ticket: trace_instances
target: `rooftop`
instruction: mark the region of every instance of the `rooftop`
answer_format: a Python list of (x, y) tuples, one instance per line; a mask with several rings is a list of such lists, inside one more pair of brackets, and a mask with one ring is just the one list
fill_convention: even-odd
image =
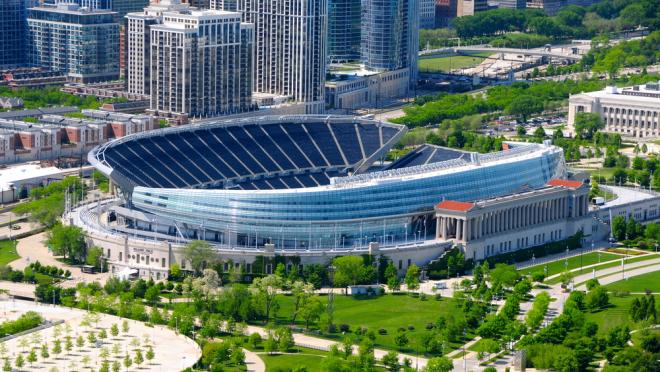
[(465, 212), (470, 210), (474, 207), (473, 203), (462, 202), (449, 200), (445, 200), (438, 204), (437, 204), (436, 208), (441, 209), (461, 212)]
[(553, 186), (557, 186), (570, 188), (575, 189), (580, 187), (584, 184), (580, 181), (561, 179), (551, 179), (553, 180), (548, 181), (548, 185)]
[(43, 178), (62, 176), (62, 170), (55, 167), (41, 167), (39, 164), (30, 163), (4, 169), (0, 169), (0, 189), (5, 190), (9, 189), (13, 184), (22, 181)]

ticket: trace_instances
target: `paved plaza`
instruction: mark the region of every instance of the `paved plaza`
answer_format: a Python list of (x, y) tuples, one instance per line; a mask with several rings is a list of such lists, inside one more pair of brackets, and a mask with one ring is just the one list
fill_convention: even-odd
[[(55, 323), (59, 321), (63, 323), (23, 335), (4, 342), (5, 354), (0, 362), (4, 364), (4, 358), (9, 358), (11, 364), (15, 367), (15, 360), (21, 354), (26, 362), (20, 371), (83, 371), (91, 367), (97, 370), (101, 367), (103, 360), (108, 360), (111, 366), (114, 361), (120, 362), (122, 371), (167, 371), (182, 370), (192, 366), (201, 356), (201, 350), (194, 341), (162, 326), (148, 326), (144, 323), (99, 313), (92, 317), (86, 311), (5, 298), (0, 301), (0, 321), (14, 319), (27, 311), (36, 311), (48, 321)], [(32, 363), (28, 363), (28, 355), (34, 347), (38, 360)], [(138, 349), (144, 360), (138, 367), (135, 358)], [(123, 361), (128, 354), (132, 360), (132, 365), (127, 369)], [(113, 337), (111, 329), (114, 323), (118, 326), (120, 333)], [(41, 353), (44, 344), (48, 346), (49, 356), (44, 358)], [(147, 360), (147, 351), (151, 348), (155, 354), (152, 361)], [(66, 351), (66, 341), (68, 337), (72, 341), (71, 351)], [(61, 351), (57, 353), (54, 345), (58, 340), (61, 345)], [(97, 342), (90, 342), (90, 333), (94, 333)], [(79, 335), (84, 342), (83, 347), (77, 342)], [(124, 320), (128, 325), (128, 331), (123, 328)], [(107, 338), (100, 337), (104, 330)]]

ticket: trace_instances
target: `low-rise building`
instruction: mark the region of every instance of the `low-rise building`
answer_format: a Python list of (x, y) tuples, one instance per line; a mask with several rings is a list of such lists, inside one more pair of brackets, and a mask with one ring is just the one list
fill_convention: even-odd
[(38, 160), (47, 160), (65, 157), (84, 157), (85, 153), (94, 147), (115, 138), (119, 138), (132, 134), (159, 128), (157, 120), (151, 116), (114, 113), (98, 110), (83, 110), (84, 118), (71, 118), (58, 115), (46, 114), (40, 116), (37, 123), (31, 123), (14, 120), (0, 119), (0, 164), (7, 164)]
[(591, 230), (589, 207), (588, 185), (578, 181), (555, 179), (548, 182), (547, 188), (524, 191), (506, 196), (472, 202), (464, 202), (445, 200), (436, 206), (437, 239), (450, 240), (464, 248), (466, 258), (482, 260), (488, 257), (541, 245), (550, 242), (563, 240), (581, 231), (586, 232)]
[(410, 70), (407, 68), (383, 72), (368, 71), (358, 66), (355, 70), (336, 71), (333, 78), (326, 81), (326, 104), (328, 108), (352, 110), (356, 109), (382, 107), (394, 100), (410, 96)]
[(660, 136), (659, 122), (660, 118), (660, 83), (648, 83), (644, 85), (624, 88), (608, 87), (600, 91), (572, 95), (569, 99), (568, 126), (568, 131), (573, 134), (576, 116), (582, 112), (599, 114), (605, 126), (604, 131), (618, 133), (625, 137), (640, 138), (656, 137)]
[(39, 164), (23, 164), (17, 166), (0, 169), (0, 204), (10, 203), (22, 198), (27, 197), (29, 192), (32, 188), (44, 186), (53, 181), (64, 179), (64, 171), (55, 167), (43, 167)]

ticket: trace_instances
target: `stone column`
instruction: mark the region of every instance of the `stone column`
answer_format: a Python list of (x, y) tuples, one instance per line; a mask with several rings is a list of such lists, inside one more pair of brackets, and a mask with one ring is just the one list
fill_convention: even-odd
[(465, 218), (467, 219), (463, 220), (463, 241), (468, 242), (466, 241), (470, 240), (470, 223), (469, 219)]

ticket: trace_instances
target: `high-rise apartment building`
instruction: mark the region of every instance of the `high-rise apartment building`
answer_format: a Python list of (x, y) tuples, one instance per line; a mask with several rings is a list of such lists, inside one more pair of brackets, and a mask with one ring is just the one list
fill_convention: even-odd
[[(243, 22), (254, 24), (255, 31), (254, 50), (254, 92), (288, 97), (292, 102), (303, 104), (305, 113), (319, 113), (324, 111), (324, 89), (326, 68), (327, 14), (328, 5), (326, 0), (303, 1), (299, 0), (238, 0), (235, 7), (242, 15)], [(234, 5), (234, 1), (220, 0), (210, 4), (217, 9), (231, 9)]]
[(167, 12), (188, 11), (192, 10), (187, 4), (183, 4), (178, 0), (162, 0), (158, 3), (154, 3), (140, 12), (128, 13), (125, 17), (127, 21), (127, 28), (125, 41), (127, 53), (126, 64), (126, 71), (127, 89), (129, 93), (148, 95), (150, 94), (150, 81), (151, 77), (150, 64), (150, 52), (151, 34), (150, 27), (163, 22), (163, 13)]
[(363, 0), (362, 35), (362, 48), (361, 58), (366, 70), (377, 71), (391, 71), (406, 68), (410, 68), (410, 85), (416, 84), (417, 78), (417, 60), (419, 45), (419, 7), (418, 0)]
[(436, 0), (419, 0), (419, 29), (431, 29), (435, 27)]
[(0, 68), (20, 66), (26, 63), (27, 52), (26, 48), (27, 40), (27, 24), (26, 20), (27, 16), (28, 0), (0, 0)]
[(328, 61), (331, 63), (341, 63), (360, 60), (361, 31), (361, 2), (354, 0), (328, 0)]
[(487, 0), (457, 0), (457, 17), (470, 16), (482, 11), (488, 10), (488, 4)]
[(201, 10), (210, 8), (210, 0), (183, 0), (183, 2), (188, 4), (192, 7), (193, 7), (197, 8)]
[(28, 58), (30, 64), (66, 74), (70, 80), (80, 82), (93, 82), (117, 79), (119, 75), (119, 25), (116, 18), (117, 14), (107, 10), (90, 10), (71, 3), (62, 3), (55, 5), (47, 5), (28, 9)]
[(525, 9), (526, 7), (527, 0), (499, 0), (497, 4), (498, 8), (521, 9)]
[(253, 25), (241, 22), (241, 14), (233, 12), (204, 10), (200, 11), (188, 11), (166, 12), (162, 14), (162, 23), (150, 26), (150, 71), (151, 111), (177, 117), (205, 117), (244, 112), (252, 108), (252, 58), (251, 54), (254, 35)]
[(449, 27), (450, 23), (457, 15), (457, 6), (458, 0), (436, 0), (436, 10), (435, 27)]

